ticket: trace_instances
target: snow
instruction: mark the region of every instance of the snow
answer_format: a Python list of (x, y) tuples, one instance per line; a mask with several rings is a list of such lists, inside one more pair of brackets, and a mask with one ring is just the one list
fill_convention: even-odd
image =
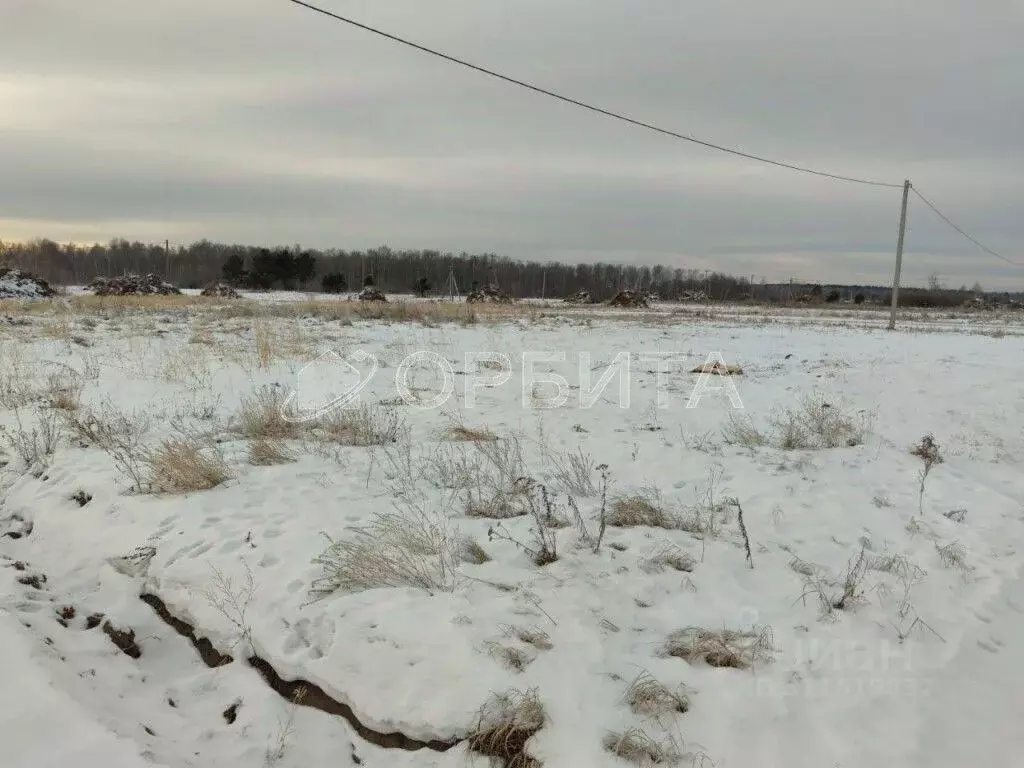
[(16, 269), (10, 269), (0, 268), (0, 299), (11, 298), (37, 298), (45, 296), (46, 292), (35, 278), (27, 275)]
[[(278, 698), (244, 659), (254, 651), (286, 679), (306, 679), (351, 708), (366, 727), (422, 740), (464, 738), (492, 692), (536, 688), (549, 718), (528, 751), (549, 768), (628, 765), (601, 748), (606, 732), (642, 728), (658, 741), (675, 740), (689, 765), (807, 767), (1013, 765), (1024, 743), (1012, 719), (1023, 702), (1019, 637), (1024, 628), (1024, 494), (1021, 365), (1015, 324), (993, 339), (991, 319), (923, 318), (895, 335), (878, 329), (885, 316), (860, 313), (845, 328), (836, 314), (739, 312), (720, 307), (684, 313), (664, 309), (642, 315), (575, 308), (490, 324), (342, 323), (267, 314), (275, 352), (260, 361), (251, 318), (202, 311), (78, 316), (71, 321), (91, 346), (30, 332), (37, 326), (0, 329), (0, 394), (9, 376), (43, 386), (54, 369), (83, 384), (82, 403), (150, 413), (153, 444), (177, 428), (214, 433), (234, 476), (226, 485), (181, 496), (133, 495), (105, 452), (66, 440), (44, 467), (27, 467), (12, 449), (0, 474), (0, 644), (5, 689), (20, 692), (0, 705), (0, 752), (5, 766), (46, 766), (83, 753), (87, 764), (181, 766), (486, 766), (461, 744), (449, 751), (384, 749), (368, 743), (341, 719)], [(600, 553), (579, 545), (573, 525), (556, 529), (559, 560), (540, 568), (511, 541), (487, 535), (496, 521), (466, 517), (455, 492), (434, 486), (414, 470), (440, 450), (477, 451), (444, 438), (456, 421), (520, 443), (528, 474), (546, 485), (569, 518), (565, 481), (550, 458), (580, 449), (610, 470), (612, 497), (656, 486), (665, 504), (681, 509), (701, 502), (713, 482), (717, 502), (734, 496), (742, 504), (754, 568), (748, 566), (734, 512), (714, 537), (646, 527), (608, 529)], [(362, 403), (396, 402), (396, 376), (410, 353), (428, 350), (450, 363), (454, 390), (439, 408), (396, 407), (411, 436), (394, 447), (341, 446), (327, 452), (306, 441), (292, 441), (295, 463), (260, 468), (245, 463), (247, 444), (231, 427), (241, 400), (261, 387), (294, 388), (305, 366), (327, 350), (371, 352), (381, 365), (359, 397)], [(326, 538), (346, 538), (404, 497), (484, 547), (490, 562), (461, 565), (452, 591), (398, 587), (310, 597)], [(688, 372), (716, 352), (745, 373), (708, 384), (734, 383), (745, 413), (763, 428), (772, 414), (814, 396), (871, 424), (863, 444), (812, 451), (727, 445), (721, 435), (735, 409), (723, 392), (710, 389), (693, 409), (686, 407), (698, 377)], [(714, 668), (659, 653), (668, 635), (687, 626), (739, 629), (770, 627), (773, 657), (746, 670)], [(841, 579), (862, 550), (875, 560), (898, 554), (900, 566), (868, 569), (857, 606), (822, 616), (818, 596), (792, 565), (800, 560)], [(650, 718), (634, 714), (622, 701), (628, 685), (644, 670), (667, 685), (689, 690), (689, 712)], [(209, 670), (191, 646), (137, 597), (151, 591), (235, 662)], [(548, 355), (534, 369), (566, 378), (568, 401), (553, 410), (531, 407), (552, 388), (525, 380), (524, 353)], [(134, 631), (143, 656), (131, 660), (83, 621), (95, 611)], [(579, 402), (619, 352), (630, 352), (628, 408), (614, 379), (590, 408)], [(241, 590), (250, 571), (255, 586), (241, 616), (214, 606), (218, 582)], [(932, 468), (919, 499), (921, 461), (909, 448), (930, 431), (946, 459)], [(644, 562), (669, 545), (695, 559), (693, 572), (651, 571)], [(425, 400), (444, 389), (437, 370), (424, 365), (407, 370), (408, 388)], [(144, 574), (121, 573), (109, 561), (147, 544), (158, 550)], [(507, 354), (513, 370), (503, 385), (466, 355)], [(596, 534), (600, 493), (573, 494), (591, 534)], [(508, 636), (511, 627), (533, 627), (549, 635), (551, 649), (538, 648)], [(510, 539), (531, 542), (531, 517), (501, 521)], [(494, 645), (517, 648), (528, 661), (520, 672), (500, 664)], [(15, 411), (0, 407), (0, 426), (17, 431)], [(965, 567), (950, 565), (939, 548), (955, 545)], [(55, 612), (74, 605), (78, 616), (63, 628)], [(17, 580), (32, 573), (47, 575), (39, 590)], [(221, 712), (240, 701), (237, 723), (226, 724)], [(32, 531), (18, 540), (2, 535), (16, 523)], [(79, 489), (93, 496), (83, 508), (69, 498)], [(467, 407), (466, 385), (473, 382), (476, 407)], [(189, 343), (208, 330), (213, 343)]]

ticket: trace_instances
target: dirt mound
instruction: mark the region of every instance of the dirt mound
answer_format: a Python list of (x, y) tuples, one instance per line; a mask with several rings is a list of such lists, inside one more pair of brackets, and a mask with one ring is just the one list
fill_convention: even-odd
[(182, 293), (175, 285), (165, 282), (162, 277), (153, 273), (144, 275), (128, 274), (115, 278), (97, 277), (90, 282), (87, 288), (99, 296), (114, 295), (173, 295)]
[(702, 364), (692, 369), (690, 373), (704, 373), (716, 375), (742, 375), (743, 371), (741, 366), (734, 364), (724, 364), (716, 361)]
[(12, 267), (0, 267), (0, 298), (39, 298), (52, 296), (56, 293), (50, 286), (47, 281), (28, 272)]
[(473, 291), (468, 294), (466, 299), (467, 303), (511, 303), (511, 297), (500, 291), (496, 285), (492, 284), (487, 284), (481, 288)]
[(386, 296), (383, 291), (376, 287), (372, 286), (367, 286), (363, 288), (358, 297), (362, 301), (379, 301), (386, 302), (387, 300)]
[(608, 302), (610, 306), (632, 308), (647, 308), (649, 304), (647, 297), (640, 292), (628, 290), (624, 290), (619, 292)]
[(703, 291), (693, 290), (688, 291), (683, 291), (679, 296), (679, 301), (707, 302), (708, 298), (707, 294)]
[(591, 304), (595, 303), (589, 291), (585, 289), (581, 289), (563, 298), (564, 303), (583, 305), (581, 304)]
[(201, 291), (200, 295), (204, 297), (215, 297), (237, 299), (242, 297), (237, 290), (227, 284), (216, 282), (208, 285)]

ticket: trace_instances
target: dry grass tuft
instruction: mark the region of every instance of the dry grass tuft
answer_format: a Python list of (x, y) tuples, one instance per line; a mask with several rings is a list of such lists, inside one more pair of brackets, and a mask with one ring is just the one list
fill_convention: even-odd
[(471, 442), (492, 441), (497, 440), (497, 436), (485, 429), (476, 429), (468, 427), (464, 425), (453, 425), (447, 429), (445, 435), (446, 439), (455, 442)]
[(670, 543), (664, 543), (651, 556), (640, 563), (641, 570), (647, 573), (658, 573), (669, 569), (681, 572), (691, 572), (695, 569), (697, 562), (694, 557), (677, 546)]
[(286, 419), (283, 409), (288, 395), (279, 387), (263, 386), (251, 396), (242, 400), (237, 417), (237, 429), (246, 437), (252, 439), (268, 439), (272, 440), (293, 439), (299, 436), (301, 424)]
[(749, 417), (730, 416), (729, 421), (723, 429), (723, 437), (727, 443), (749, 447), (771, 446), (783, 450), (819, 450), (846, 446), (851, 447), (862, 444), (870, 425), (870, 418), (863, 413), (848, 413), (844, 407), (835, 405), (814, 396), (805, 397), (798, 407), (774, 412), (768, 417), (768, 431), (760, 431)]
[(625, 496), (614, 499), (606, 518), (607, 525), (618, 527), (650, 527), (668, 529), (678, 528), (678, 519), (663, 508), (660, 499), (653, 494), (647, 493), (641, 495)]
[(506, 646), (496, 642), (488, 642), (486, 646), (488, 653), (508, 669), (518, 673), (522, 672), (534, 659), (528, 654), (521, 649), (514, 646)]
[(146, 491), (148, 480), (147, 452), (145, 441), (151, 427), (151, 418), (144, 412), (127, 413), (119, 410), (108, 402), (97, 407), (71, 412), (63, 412), (66, 426), (82, 443), (95, 445), (107, 453), (118, 470), (130, 480), (132, 489), (137, 492)]
[(624, 732), (608, 732), (603, 741), (603, 746), (609, 752), (620, 758), (637, 766), (679, 765), (684, 757), (673, 740), (668, 738), (660, 742), (656, 741), (644, 731), (638, 728), (631, 728)]
[(926, 575), (924, 570), (903, 555), (885, 552), (879, 555), (866, 556), (864, 565), (865, 569), (891, 574), (902, 580), (918, 580)]
[(756, 663), (773, 661), (774, 643), (770, 627), (755, 627), (753, 631), (727, 630), (714, 631), (698, 627), (688, 627), (671, 634), (664, 645), (664, 652), (668, 655), (684, 659), (690, 663), (700, 660), (713, 667), (728, 667), (738, 669), (748, 669)]
[(218, 486), (230, 479), (231, 475), (222, 457), (216, 452), (204, 447), (197, 441), (185, 438), (172, 438), (165, 441), (145, 458), (149, 471), (149, 486), (153, 492), (174, 494), (208, 490)]
[(493, 696), (479, 711), (477, 724), (467, 740), (468, 747), (472, 751), (499, 761), (504, 768), (541, 768), (540, 762), (528, 755), (526, 749), (529, 740), (542, 728), (546, 721), (546, 714), (535, 688), (525, 691), (513, 690)]
[(965, 571), (971, 570), (966, 563), (967, 549), (963, 544), (957, 541), (941, 546), (936, 543), (935, 547), (940, 559), (941, 564), (945, 567)]
[(413, 504), (389, 512), (376, 513), (366, 526), (354, 529), (350, 538), (336, 541), (326, 536), (330, 546), (312, 562), (321, 567), (322, 573), (313, 583), (310, 593), (314, 599), (338, 592), (358, 592), (378, 588), (411, 587), (431, 592), (454, 589), (456, 568), (459, 561), (458, 540), (448, 529), (444, 518), (430, 515)]
[(81, 376), (76, 372), (70, 369), (59, 373), (50, 373), (47, 377), (47, 384), (43, 394), (43, 397), (47, 407), (64, 411), (74, 411), (80, 407), (83, 387)]
[(503, 626), (503, 633), (508, 637), (514, 637), (519, 640), (530, 645), (539, 650), (551, 650), (553, 645), (548, 634), (537, 627), (526, 627), (510, 625)]
[(941, 453), (940, 446), (936, 443), (933, 435), (927, 434), (910, 450), (911, 454), (921, 458), (927, 466), (942, 463), (944, 459)]
[(13, 409), (15, 423), (9, 431), (0, 426), (0, 434), (28, 468), (35, 468), (40, 475), (44, 466), (60, 444), (61, 432), (56, 412), (45, 408), (35, 407), (30, 422), (26, 424), (20, 409)]
[(472, 564), (479, 565), (483, 564), (492, 560), (491, 556), (483, 549), (483, 547), (470, 537), (467, 536), (458, 538), (458, 547), (457, 554), (460, 561)]
[(296, 461), (297, 457), (282, 441), (269, 438), (257, 438), (250, 441), (248, 452), (248, 462), (254, 466), (270, 466), (291, 463)]
[(329, 442), (351, 446), (383, 446), (398, 442), (405, 429), (404, 421), (395, 409), (365, 404), (355, 408), (344, 408), (326, 414), (311, 426), (314, 434)]
[(674, 713), (684, 713), (688, 711), (690, 704), (686, 691), (682, 686), (675, 690), (670, 689), (652, 676), (649, 672), (644, 671), (632, 682), (623, 697), (623, 701), (629, 705), (634, 714), (657, 717)]

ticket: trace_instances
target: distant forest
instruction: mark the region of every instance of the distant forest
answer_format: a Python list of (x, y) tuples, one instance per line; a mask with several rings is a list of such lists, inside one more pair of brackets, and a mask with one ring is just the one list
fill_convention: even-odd
[[(41, 239), (23, 243), (0, 243), (0, 265), (16, 266), (36, 274), (57, 285), (84, 285), (97, 276), (113, 277), (127, 273), (155, 273), (184, 288), (198, 288), (215, 281), (225, 281), (246, 288), (341, 292), (356, 292), (370, 282), (387, 293), (416, 293), (435, 296), (464, 295), (475, 287), (492, 283), (509, 296), (560, 298), (584, 289), (596, 300), (603, 300), (626, 288), (670, 299), (696, 294), (714, 300), (791, 301), (802, 295), (825, 300), (848, 300), (888, 301), (889, 289), (884, 286), (823, 286), (811, 284), (752, 284), (749, 279), (710, 270), (602, 263), (575, 264), (515, 260), (492, 253), (445, 253), (435, 250), (396, 250), (383, 246), (363, 251), (303, 249), (296, 247), (265, 248), (200, 241), (187, 245), (152, 244), (116, 239), (105, 245), (78, 246)], [(904, 289), (901, 302), (950, 307), (982, 292), (980, 286), (950, 290), (934, 281), (927, 289)]]
[(561, 297), (585, 288), (596, 299), (605, 299), (626, 288), (672, 296), (699, 290), (721, 300), (750, 295), (750, 281), (717, 272), (602, 263), (573, 265), (514, 260), (491, 253), (444, 253), (434, 250), (396, 250), (383, 246), (363, 251), (334, 249), (264, 248), (199, 241), (185, 246), (169, 246), (116, 239), (105, 245), (77, 246), (44, 239), (21, 243), (0, 243), (0, 264), (18, 266), (59, 285), (84, 285), (97, 276), (115, 276), (127, 273), (157, 273), (183, 288), (196, 288), (223, 279), (250, 287), (319, 291), (324, 287), (324, 276), (331, 276), (326, 285), (335, 292), (358, 291), (369, 276), (376, 286), (388, 293), (412, 293), (424, 289), (426, 294), (444, 296), (451, 292), (450, 274), (459, 294), (491, 282), (512, 297)]

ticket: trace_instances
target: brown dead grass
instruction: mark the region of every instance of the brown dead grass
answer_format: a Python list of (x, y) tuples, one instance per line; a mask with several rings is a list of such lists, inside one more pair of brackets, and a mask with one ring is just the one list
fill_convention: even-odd
[(688, 711), (690, 706), (689, 698), (682, 687), (674, 690), (657, 680), (649, 672), (644, 671), (631, 683), (623, 698), (624, 702), (629, 705), (634, 714), (645, 716), (659, 716), (675, 713), (684, 713)]
[(237, 428), (244, 436), (254, 440), (274, 440), (293, 439), (299, 436), (302, 425), (296, 422), (287, 420), (282, 411), (287, 395), (282, 389), (274, 387), (261, 387), (251, 396), (242, 400), (237, 417)]
[(551, 650), (553, 645), (548, 634), (537, 627), (525, 627), (512, 625), (508, 625), (502, 628), (504, 633), (507, 637), (513, 637), (532, 646), (538, 650)]
[(257, 438), (250, 442), (248, 453), (248, 462), (254, 466), (270, 466), (296, 462), (296, 455), (280, 440), (264, 438)]
[(674, 742), (670, 739), (658, 742), (640, 728), (631, 728), (623, 732), (609, 732), (603, 740), (603, 745), (607, 751), (626, 761), (645, 768), (654, 765), (676, 766), (682, 762), (683, 756)]
[(227, 481), (231, 476), (229, 471), (221, 456), (212, 451), (206, 450), (196, 441), (180, 438), (173, 438), (165, 441), (146, 458), (149, 471), (149, 484), (154, 492), (175, 494), (206, 490), (213, 488)]
[(455, 442), (473, 442), (492, 441), (497, 440), (497, 436), (486, 429), (477, 429), (468, 427), (464, 425), (453, 425), (446, 430), (445, 435), (447, 440)]
[(717, 362), (710, 362), (699, 365), (691, 370), (691, 373), (704, 373), (716, 375), (743, 375), (743, 370), (739, 365), (733, 364), (724, 364)]
[(541, 768), (540, 762), (527, 754), (527, 743), (546, 723), (546, 714), (536, 688), (525, 691), (511, 690), (494, 696), (479, 709), (477, 725), (466, 741), (470, 750), (498, 761), (503, 768)]
[(774, 657), (774, 645), (770, 627), (757, 628), (753, 631), (745, 631), (724, 629), (717, 631), (691, 626), (675, 632), (665, 641), (664, 652), (668, 655), (683, 659), (689, 663), (702, 661), (713, 667), (726, 667), (738, 669), (747, 669), (759, 662), (771, 661)]
[(678, 522), (659, 504), (658, 500), (647, 495), (637, 495), (616, 498), (612, 503), (606, 518), (607, 525), (618, 527), (651, 527), (669, 529), (678, 528)]

